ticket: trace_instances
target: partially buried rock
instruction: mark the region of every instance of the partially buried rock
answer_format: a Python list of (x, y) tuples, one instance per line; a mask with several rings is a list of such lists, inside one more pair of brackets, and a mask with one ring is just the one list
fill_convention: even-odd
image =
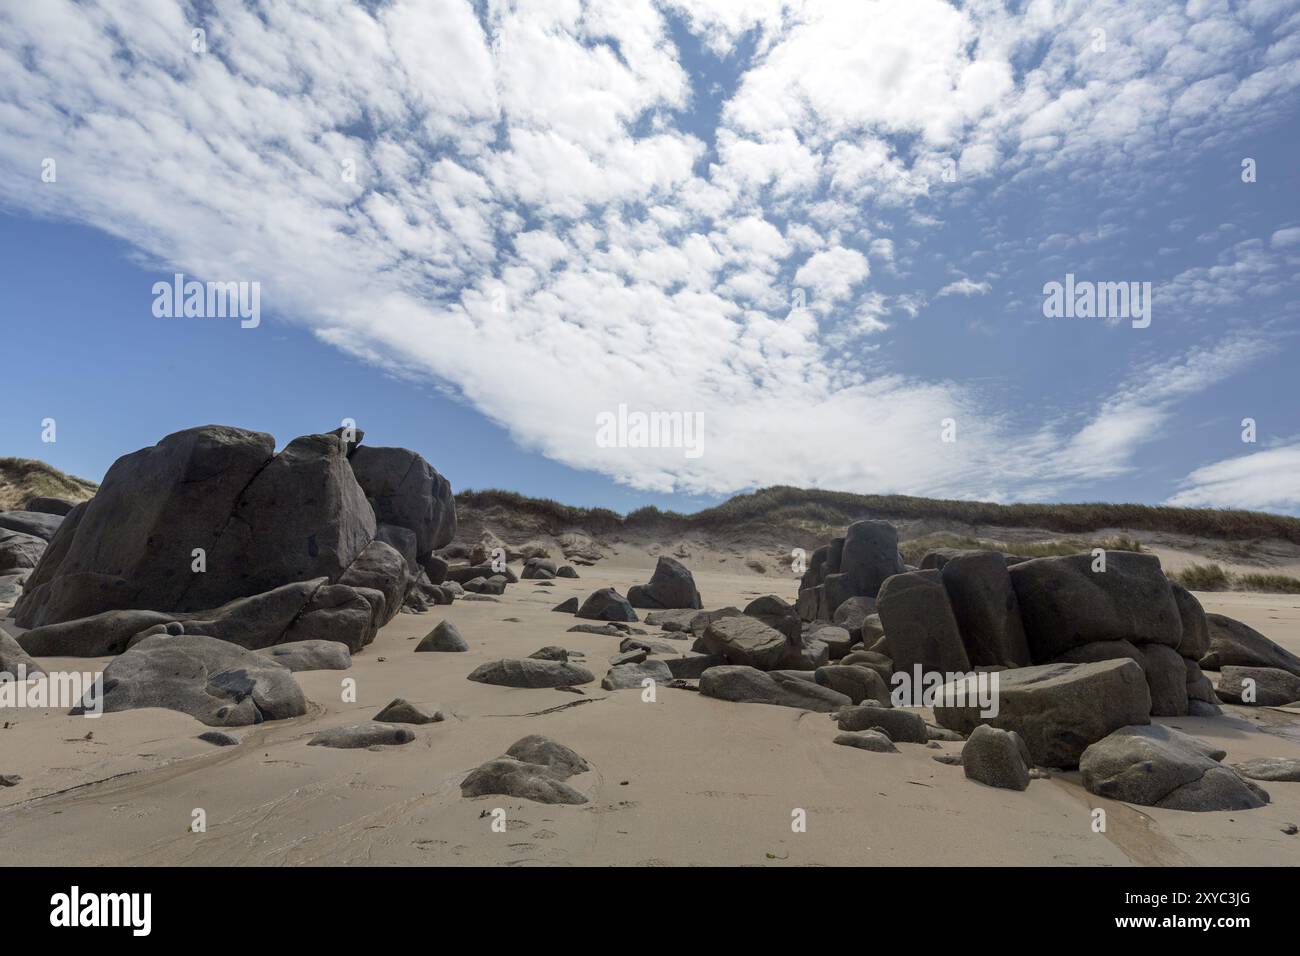
[(468, 645), (456, 627), (452, 622), (444, 620), (426, 635), (414, 649), (418, 652), (464, 652), (469, 650)]
[(241, 742), (238, 736), (222, 731), (208, 731), (198, 735), (199, 740), (221, 747), (238, 745)]
[(568, 661), (569, 657), (569, 652), (563, 647), (552, 645), (548, 645), (528, 655), (530, 659), (558, 661)]
[(626, 598), (620, 595), (613, 587), (597, 590), (588, 596), (576, 613), (578, 618), (616, 622), (637, 622), (638, 617)]
[(571, 579), (576, 579), (580, 577), (575, 568), (570, 565), (563, 565), (558, 568), (556, 572), (556, 577)]
[(1207, 670), (1220, 670), (1228, 665), (1276, 668), (1300, 677), (1300, 658), (1280, 646), (1244, 623), (1220, 614), (1206, 614), (1209, 633), (1209, 650), (1200, 661), (1200, 666)]
[(12, 636), (0, 629), (0, 675), (7, 674), (17, 679), (20, 674), (29, 678), (45, 673), (33, 658), (26, 653)]
[(1217, 692), (1220, 698), (1231, 703), (1261, 706), (1285, 706), (1300, 701), (1300, 678), (1284, 670), (1268, 667), (1231, 666), (1223, 666)]
[(1242, 810), (1263, 807), (1268, 801), (1268, 794), (1234, 770), (1219, 763), (1225, 752), (1169, 727), (1150, 725), (1125, 727), (1092, 744), (1084, 752), (1079, 763), (1083, 785), (1088, 791), (1098, 795), (1139, 805), (1191, 811)]
[(1027, 789), (1030, 778), (1029, 772), (1031, 759), (1024, 741), (1013, 731), (1002, 730), (986, 725), (980, 725), (974, 729), (961, 751), (962, 763), (967, 777), (989, 786), (1020, 791)]
[(293, 672), (320, 670), (341, 670), (350, 668), (352, 663), (351, 655), (346, 645), (339, 642), (323, 640), (308, 640), (288, 643), (267, 648), (259, 652), (274, 661), (283, 665)]
[(319, 746), (342, 749), (353, 749), (407, 744), (415, 739), (414, 733), (406, 728), (396, 727), (371, 721), (364, 723), (333, 728), (319, 732), (308, 742), (308, 746)]
[(221, 640), (198, 635), (151, 635), (112, 661), (103, 673), (103, 708), (106, 713), (156, 706), (189, 714), (209, 726), (238, 726), (303, 715), (307, 709), (304, 695), (289, 669), (259, 654)]
[(774, 704), (820, 712), (833, 712), (852, 703), (847, 696), (812, 682), (781, 673), (769, 674), (751, 667), (738, 665), (723, 665), (705, 670), (701, 675), (699, 689), (703, 695), (733, 702)]
[(1264, 757), (1250, 760), (1233, 766), (1236, 770), (1244, 776), (1252, 779), (1273, 782), (1300, 782), (1300, 758), (1280, 758)]
[(397, 724), (414, 724), (418, 725), (444, 721), (444, 715), (439, 711), (430, 712), (400, 697), (395, 699), (380, 711), (373, 719), (378, 722)]
[(636, 663), (629, 663), (612, 666), (602, 681), (601, 687), (606, 690), (633, 689), (642, 689), (649, 682), (667, 684), (675, 677), (665, 662), (655, 660)]
[(17, 774), (0, 774), (0, 787), (13, 787), (18, 785), (23, 779), (21, 775)]
[(541, 735), (529, 735), (515, 742), (506, 752), (506, 756), (528, 763), (545, 766), (561, 779), (566, 779), (570, 776), (586, 772), (591, 768), (586, 760), (570, 748)]
[(579, 805), (588, 802), (585, 796), (564, 782), (573, 775), (584, 773), (590, 769), (587, 761), (570, 748), (540, 735), (530, 735), (515, 742), (503, 756), (488, 761), (473, 771), (462, 781), (461, 788), (463, 797), (491, 795), (513, 796), (547, 804)]
[(843, 708), (838, 715), (838, 727), (844, 731), (860, 731), (878, 727), (885, 731), (893, 741), (925, 744), (929, 740), (926, 723), (918, 713), (871, 704)]
[(595, 679), (593, 674), (584, 667), (561, 661), (526, 659), (502, 659), (482, 664), (467, 676), (469, 680), (489, 684), (525, 688), (551, 688), (589, 683)]
[(556, 612), (576, 614), (579, 609), (579, 603), (577, 597), (571, 597), (552, 608), (552, 611)]
[(877, 672), (865, 666), (845, 665), (831, 665), (818, 668), (815, 673), (816, 682), (848, 696), (853, 704), (860, 704), (868, 698), (885, 703), (889, 701), (889, 691), (885, 683)]
[(839, 733), (832, 741), (837, 744), (874, 752), (889, 753), (897, 753), (898, 749), (888, 735), (880, 730), (866, 730), (868, 731)]

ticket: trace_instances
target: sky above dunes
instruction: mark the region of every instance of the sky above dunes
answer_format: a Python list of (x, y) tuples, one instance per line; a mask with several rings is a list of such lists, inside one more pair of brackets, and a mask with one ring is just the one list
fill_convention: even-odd
[[(0, 6), (0, 243), (8, 342), (39, 341), (58, 351), (16, 371), (0, 448), (96, 477), (114, 456), (183, 426), (219, 419), (273, 430), (281, 440), (352, 417), (378, 437), (422, 451), (460, 487), (494, 485), (586, 504), (695, 506), (770, 483), (991, 500), (1129, 500), (1300, 512), (1300, 415), (1296, 384), (1300, 259), (1300, 2), (1055, 2), (636, 0), (204, 3), (48, 1)], [(259, 282), (263, 321), (154, 316), (151, 285), (178, 272), (201, 281)], [(1149, 319), (1044, 315), (1044, 286), (1076, 281), (1151, 284)], [(699, 453), (599, 441), (597, 422), (620, 409), (699, 416)], [(60, 446), (41, 446), (40, 423), (48, 415), (66, 423)]]

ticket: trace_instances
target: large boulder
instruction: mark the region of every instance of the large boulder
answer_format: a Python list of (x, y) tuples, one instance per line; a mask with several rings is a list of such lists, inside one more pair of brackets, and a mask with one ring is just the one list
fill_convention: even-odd
[(418, 567), (413, 568), (396, 548), (377, 537), (367, 545), (340, 578), (339, 584), (357, 588), (366, 588), (378, 591), (384, 595), (383, 607), (376, 622), (378, 627), (388, 623), (400, 610), (413, 579), (413, 571), (419, 571)]
[(968, 671), (972, 668), (939, 570), (903, 572), (890, 577), (879, 590), (878, 605), (880, 619), (886, 633), (895, 669), (911, 673), (917, 664), (926, 672), (953, 673)]
[[(840, 552), (836, 572), (846, 575), (851, 586), (851, 594), (875, 597), (884, 581), (891, 576), (903, 572), (904, 568), (899, 558), (897, 532), (893, 525), (880, 520), (863, 520), (851, 524), (847, 529)], [(835, 603), (831, 608), (832, 614), (839, 606)]]
[(1173, 728), (1153, 726), (1125, 726), (1089, 746), (1082, 755), (1079, 764), (1083, 784), (1090, 793), (1139, 805), (1191, 811), (1242, 810), (1263, 807), (1268, 801), (1267, 793), (1234, 770), (1219, 763), (1225, 753)]
[(699, 690), (705, 696), (733, 702), (770, 704), (827, 713), (834, 712), (850, 704), (848, 697), (827, 687), (780, 672), (767, 673), (745, 665), (728, 665), (708, 668), (700, 675)]
[(720, 656), (730, 664), (752, 667), (763, 672), (783, 667), (791, 648), (791, 643), (787, 636), (754, 617), (742, 616), (720, 618), (709, 624), (700, 640), (699, 651)]
[(666, 556), (659, 556), (652, 578), (647, 584), (629, 588), (627, 600), (634, 607), (654, 609), (702, 609), (702, 602), (691, 572), (676, 559)]
[(964, 645), (971, 664), (978, 666), (997, 665), (1012, 667), (1029, 666), (1032, 662), (1016, 595), (1003, 555), (995, 551), (968, 551), (953, 555), (942, 565), (941, 576)]
[[(379, 522), (406, 528), (415, 533), (418, 558), (423, 563), (434, 556), (432, 552), (450, 543), (456, 535), (457, 523), (455, 504), (450, 485), (421, 455), (407, 449), (361, 445), (352, 450), (349, 460), (354, 473)], [(426, 566), (432, 580), (436, 570)]]
[(1222, 668), (1220, 680), (1217, 689), (1218, 696), (1224, 700), (1232, 703), (1261, 706), (1285, 706), (1300, 702), (1300, 677), (1278, 668), (1227, 665)]
[(0, 528), (30, 535), (48, 542), (52, 539), (63, 521), (63, 516), (33, 511), (0, 511)]
[(1185, 716), (1188, 712), (1188, 687), (1187, 668), (1183, 657), (1173, 649), (1163, 644), (1144, 644), (1136, 646), (1141, 657), (1151, 699), (1151, 714), (1155, 716)]
[(578, 609), (575, 616), (582, 619), (601, 620), (615, 622), (637, 622), (638, 618), (630, 603), (614, 589), (610, 587), (592, 592)]
[[(111, 467), (95, 497), (68, 514), (14, 610), (17, 624), (36, 627), (123, 608), (183, 612), (213, 607), (289, 583), (324, 577), (337, 582), (376, 535), (375, 516), (350, 468), (341, 439), (330, 434), (299, 437), (276, 455), (272, 436), (225, 426), (205, 426), (171, 434), (156, 445), (122, 457)], [(203, 549), (206, 571), (193, 571), (194, 549)]]
[(1278, 668), (1300, 677), (1300, 658), (1280, 646), (1244, 623), (1220, 614), (1211, 613), (1206, 615), (1210, 639), (1208, 652), (1200, 659), (1200, 666), (1207, 670), (1219, 670), (1228, 665)]
[[(1098, 641), (1127, 640), (1133, 643), (1159, 643), (1177, 649), (1181, 639), (1182, 625), (1174, 593), (1155, 556), (1125, 551), (1106, 551), (1104, 571), (1092, 571), (1095, 559), (1091, 553), (1034, 559), (1015, 564), (1009, 569), (1030, 651), (1035, 661), (1051, 661), (1074, 647)], [(886, 632), (893, 638), (886, 619)]]
[(103, 711), (107, 712), (156, 707), (188, 713), (208, 726), (239, 726), (298, 716), (306, 713), (306, 699), (289, 669), (265, 656), (215, 638), (203, 636), (158, 634), (146, 638), (113, 660), (103, 672)]
[(1210, 636), (1206, 612), (1197, 598), (1188, 590), (1175, 582), (1171, 582), (1171, 587), (1179, 613), (1182, 629), (1182, 635), (1177, 650), (1184, 657), (1197, 662), (1210, 650)]
[(830, 665), (817, 668), (815, 678), (817, 683), (843, 694), (855, 705), (861, 704), (865, 700), (874, 700), (881, 704), (888, 705), (890, 693), (887, 684), (876, 671), (865, 666), (847, 665)]
[(1073, 768), (1086, 747), (1122, 726), (1150, 723), (1151, 697), (1142, 668), (1130, 659), (1075, 664), (1059, 663), (1007, 670), (994, 675), (998, 680), (996, 715), (983, 716), (979, 705), (958, 699), (958, 688), (952, 683), (941, 689), (933, 713), (941, 726), (968, 736), (976, 726), (986, 723), (1002, 729), (1015, 730), (1024, 739), (1036, 764), (1050, 767)]

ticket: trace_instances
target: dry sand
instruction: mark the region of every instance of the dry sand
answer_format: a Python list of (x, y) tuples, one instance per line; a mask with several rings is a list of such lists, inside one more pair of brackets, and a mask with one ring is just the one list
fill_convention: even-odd
[[(0, 712), (0, 773), (22, 774), (19, 786), (0, 790), (0, 860), (9, 865), (138, 864), (691, 865), (1293, 865), (1300, 861), (1300, 838), (1282, 831), (1300, 820), (1300, 783), (1266, 783), (1272, 804), (1246, 812), (1190, 813), (1129, 806), (1088, 795), (1073, 772), (1033, 781), (1025, 793), (986, 788), (931, 757), (961, 748), (899, 744), (900, 754), (875, 754), (832, 744), (836, 725), (828, 715), (711, 700), (689, 690), (659, 688), (656, 703), (643, 702), (640, 690), (602, 691), (598, 683), (620, 639), (565, 631), (576, 619), (549, 610), (563, 599), (612, 585), (621, 591), (646, 579), (654, 556), (628, 545), (576, 579), (512, 584), (500, 603), (460, 601), (422, 615), (399, 615), (346, 670), (298, 674), (313, 707), (306, 717), (239, 729), (240, 746), (218, 748), (195, 739), (206, 727), (179, 712), (142, 710), (86, 719), (51, 710)], [(546, 735), (584, 754), (594, 769), (568, 781), (591, 798), (586, 806), (549, 806), (507, 797), (461, 798), (459, 784), (468, 771), (530, 732)], [(1160, 720), (1227, 748), (1229, 764), (1257, 756), (1300, 756), (1300, 711), (1225, 707), (1225, 718)], [(583, 654), (597, 679), (582, 697), (560, 691), (501, 688), (465, 680), (472, 668), (495, 657), (521, 657), (552, 643)], [(368, 719), (398, 695), (445, 711), (447, 721), (414, 728), (415, 742), (377, 751), (307, 747), (319, 729)], [(701, 553), (689, 560), (707, 607), (742, 606), (759, 593), (795, 596), (795, 579), (755, 573)], [(1199, 595), (1207, 608), (1239, 618), (1300, 653), (1300, 598), (1224, 592)], [(461, 654), (413, 653), (415, 642), (445, 616), (456, 623), (472, 648)], [(106, 660), (44, 659), (47, 667), (85, 670), (104, 666)], [(1106, 833), (1093, 833), (1091, 810), (1100, 805), (1109, 814)], [(195, 807), (207, 811), (207, 833), (188, 832)], [(342, 702), (343, 679), (356, 679), (358, 703)], [(491, 810), (505, 809), (507, 832), (493, 832)], [(794, 810), (806, 810), (807, 832), (791, 832)]]

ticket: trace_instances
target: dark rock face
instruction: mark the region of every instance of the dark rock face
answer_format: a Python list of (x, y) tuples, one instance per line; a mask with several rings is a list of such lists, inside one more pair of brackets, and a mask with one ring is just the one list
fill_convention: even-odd
[(918, 664), (923, 670), (949, 673), (970, 671), (971, 665), (939, 570), (907, 572), (890, 577), (880, 589), (878, 600), (879, 616), (887, 635), (895, 669), (910, 672)]
[(691, 572), (676, 559), (666, 556), (660, 556), (650, 581), (645, 585), (635, 586), (629, 589), (627, 601), (634, 607), (653, 609), (702, 609), (702, 602)]
[(70, 500), (46, 496), (33, 496), (24, 503), (24, 510), (59, 516), (66, 516), (72, 509), (76, 503)]
[(33, 658), (29, 656), (11, 635), (0, 629), (0, 675), (9, 674), (16, 680), (20, 672), (29, 677), (45, 673)]
[(422, 456), (405, 448), (362, 446), (355, 447), (349, 458), (354, 473), (379, 522), (407, 528), (415, 533), (417, 554), (422, 563), (454, 539), (457, 528), (455, 504), (450, 485)]
[(534, 688), (549, 688), (578, 685), (594, 681), (594, 676), (587, 668), (568, 662), (524, 658), (520, 659), (503, 659), (482, 664), (468, 675), (468, 679), (477, 682), (511, 687)]
[(817, 683), (830, 688), (849, 697), (852, 704), (857, 705), (866, 700), (873, 700), (887, 705), (889, 698), (889, 689), (885, 682), (876, 671), (865, 666), (847, 665), (820, 666), (815, 672), (815, 679)]
[(1233, 703), (1260, 706), (1286, 706), (1300, 701), (1300, 677), (1278, 668), (1254, 667), (1227, 665), (1222, 668), (1220, 681), (1217, 690), (1218, 696), (1224, 700)]
[(0, 529), (0, 574), (7, 574), (34, 569), (47, 549), (47, 540), (37, 536), (7, 529)]
[[(896, 529), (887, 522), (875, 520), (863, 520), (850, 525), (846, 531), (838, 564), (838, 572), (847, 575), (852, 589), (850, 594), (874, 597), (887, 577), (903, 572), (904, 568), (898, 556), (898, 542)], [(831, 608), (833, 614), (837, 605)]]
[(744, 614), (757, 619), (785, 635), (789, 642), (796, 644), (801, 643), (802, 631), (802, 623), (794, 607), (775, 595), (766, 595), (756, 599), (745, 607)]
[(416, 652), (468, 652), (469, 646), (453, 622), (444, 620), (434, 627), (415, 647)]
[(1092, 663), (1039, 665), (1000, 672), (997, 698), (998, 714), (991, 717), (982, 717), (978, 706), (949, 704), (941, 697), (934, 707), (936, 721), (944, 727), (968, 736), (981, 723), (1018, 732), (1027, 745), (1036, 765), (1067, 768), (1076, 766), (1084, 748), (1123, 726), (1150, 723), (1151, 696), (1142, 668), (1130, 659)]
[(306, 699), (289, 669), (258, 654), (212, 637), (162, 634), (148, 637), (110, 663), (103, 673), (103, 708), (106, 713), (156, 706), (189, 714), (209, 726), (240, 726), (306, 714)]
[(1189, 590), (1174, 582), (1170, 582), (1182, 625), (1182, 637), (1177, 649), (1182, 656), (1194, 661), (1199, 661), (1210, 649), (1209, 627), (1206, 614), (1199, 600)]
[(954, 554), (943, 564), (941, 577), (971, 664), (978, 666), (999, 665), (1010, 667), (1029, 666), (1032, 662), (1016, 596), (1003, 554), (993, 551), (972, 551)]
[(708, 625), (701, 639), (701, 651), (723, 657), (728, 663), (752, 667), (766, 672), (782, 667), (791, 648), (791, 643), (787, 636), (754, 617), (742, 616), (719, 618)]
[(1181, 618), (1174, 593), (1155, 556), (1130, 552), (1106, 551), (1106, 571), (1092, 571), (1094, 559), (1091, 553), (1029, 560), (1012, 566), (1010, 572), (1030, 650), (1035, 661), (1051, 661), (1074, 647), (1098, 641), (1127, 640), (1135, 644), (1156, 643), (1178, 649), (1182, 634)]
[(638, 617), (627, 599), (620, 595), (612, 587), (595, 591), (587, 597), (576, 613), (578, 618), (616, 622), (637, 622)]
[(1200, 666), (1207, 670), (1218, 670), (1227, 665), (1276, 668), (1300, 677), (1300, 658), (1286, 650), (1244, 623), (1220, 614), (1206, 614), (1210, 640), (1209, 650), (1200, 661)]
[(1191, 811), (1242, 810), (1263, 807), (1268, 801), (1268, 794), (1235, 771), (1218, 763), (1225, 753), (1172, 728), (1153, 726), (1125, 726), (1089, 746), (1083, 753), (1079, 763), (1083, 784), (1090, 793), (1139, 805)]
[(0, 511), (0, 528), (37, 537), (47, 542), (52, 539), (63, 521), (62, 516), (32, 511)]
[(927, 743), (929, 739), (926, 724), (919, 714), (909, 711), (869, 704), (843, 708), (838, 714), (838, 726), (840, 730), (853, 732), (881, 728), (894, 742)]
[(446, 717), (439, 711), (435, 710), (431, 712), (402, 698), (396, 698), (374, 716), (373, 721), (384, 723), (403, 723), (419, 725), (443, 721)]
[(1187, 667), (1179, 653), (1166, 645), (1154, 644), (1144, 644), (1137, 647), (1143, 659), (1144, 668), (1152, 703), (1151, 714), (1155, 716), (1186, 716), (1188, 709)]
[(798, 678), (782, 672), (767, 673), (742, 665), (723, 665), (705, 670), (700, 677), (699, 690), (705, 696), (733, 702), (771, 704), (827, 713), (833, 712), (851, 704), (848, 697), (814, 682)]
[(577, 597), (571, 597), (552, 608), (553, 612), (576, 614), (579, 609), (579, 603)]

